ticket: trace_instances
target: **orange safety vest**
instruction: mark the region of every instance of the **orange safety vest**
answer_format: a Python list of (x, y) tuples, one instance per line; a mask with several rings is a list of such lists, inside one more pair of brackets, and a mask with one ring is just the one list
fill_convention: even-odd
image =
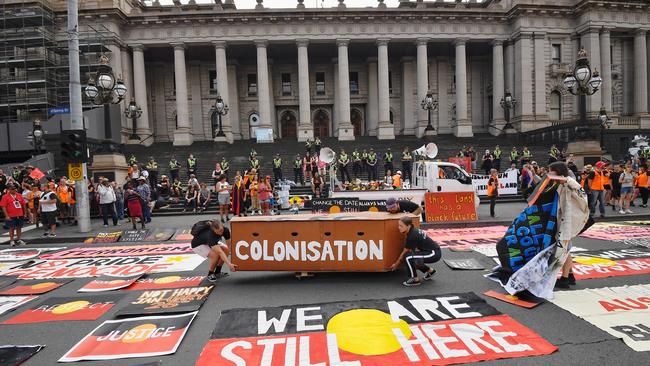
[(393, 187), (396, 188), (401, 188), (401, 175), (397, 174), (392, 177), (393, 179)]
[(488, 198), (494, 195), (496, 190), (498, 190), (495, 187), (495, 184), (497, 188), (499, 184), (498, 178), (492, 178), (494, 179), (494, 183), (492, 184), (488, 184), (487, 191)]
[(638, 175), (636, 185), (641, 188), (646, 188), (648, 185), (648, 177), (647, 173), (642, 173)]
[(56, 188), (56, 193), (58, 197), (60, 202), (64, 204), (67, 204), (69, 200), (68, 199), (68, 190), (67, 186), (60, 186)]
[(604, 177), (602, 173), (600, 172), (594, 171), (594, 179), (591, 180), (590, 185), (590, 190), (604, 190)]

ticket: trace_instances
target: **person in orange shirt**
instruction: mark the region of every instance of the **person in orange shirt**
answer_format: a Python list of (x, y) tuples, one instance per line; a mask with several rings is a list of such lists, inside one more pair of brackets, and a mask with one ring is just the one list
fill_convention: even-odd
[(639, 193), (642, 199), (641, 207), (647, 207), (648, 199), (649, 195), (648, 180), (648, 175), (647, 168), (642, 166), (639, 171), (639, 175), (638, 175), (636, 184), (639, 190)]
[(62, 223), (69, 222), (69, 192), (67, 184), (66, 185), (67, 181), (66, 176), (60, 179), (58, 186), (54, 189), (56, 194), (59, 199), (59, 203), (58, 207), (59, 213), (59, 217)]
[(590, 213), (593, 216), (595, 212), (596, 203), (599, 202), (599, 210), (601, 219), (605, 217), (605, 183), (607, 174), (604, 170), (606, 163), (600, 161), (595, 164), (595, 168), (588, 176), (587, 181), (587, 185), (589, 188), (591, 201), (589, 201)]
[(496, 200), (499, 194), (498, 192), (499, 186), (498, 171), (495, 169), (491, 169), (490, 173), (490, 177), (488, 181), (487, 191), (487, 195), (489, 199), (490, 203), (490, 217), (496, 217), (495, 208)]
[(30, 219), (30, 224), (35, 224), (37, 228), (39, 224), (38, 201), (40, 198), (41, 193), (38, 184), (34, 184), (31, 188), (31, 190), (27, 196), (28, 200), (27, 205), (29, 211)]
[(402, 172), (398, 170), (394, 176), (393, 175), (393, 179), (392, 186), (393, 184), (393, 189), (397, 190), (401, 190), (402, 188)]

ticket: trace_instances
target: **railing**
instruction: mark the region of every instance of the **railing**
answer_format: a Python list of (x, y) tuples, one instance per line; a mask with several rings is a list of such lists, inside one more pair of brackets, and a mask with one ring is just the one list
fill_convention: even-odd
[(630, 116), (625, 116), (623, 117), (619, 117), (618, 120), (618, 125), (623, 126), (636, 126), (638, 127), (640, 123), (640, 119), (638, 117)]
[[(543, 128), (523, 133), (525, 142), (528, 144), (542, 145), (559, 144), (566, 144), (571, 141), (592, 139), (599, 140), (601, 131), (599, 122), (592, 121), (585, 124), (578, 121), (569, 121), (571, 122), (560, 123)], [(564, 121), (555, 121), (562, 122)]]

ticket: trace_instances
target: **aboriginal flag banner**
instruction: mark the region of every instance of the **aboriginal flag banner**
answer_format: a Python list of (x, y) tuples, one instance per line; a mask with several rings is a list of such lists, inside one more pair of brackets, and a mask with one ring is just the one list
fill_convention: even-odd
[(37, 353), (46, 346), (42, 345), (2, 345), (0, 348), (0, 365), (7, 366), (15, 366), (23, 364), (27, 360)]
[(234, 309), (223, 312), (212, 335), (197, 361), (196, 366), (240, 366), (264, 364), (274, 366), (294, 364), (315, 364), (373, 366), (396, 365), (444, 365), (549, 354), (558, 349), (534, 332), (506, 315), (502, 314), (473, 293), (455, 293), (457, 294), (430, 295), (384, 300), (369, 300), (255, 309)]
[(0, 295), (34, 295), (46, 293), (62, 286), (73, 280), (71, 279), (50, 279), (46, 280), (20, 280), (7, 287), (0, 290)]
[(175, 353), (197, 312), (167, 316), (140, 317), (122, 320), (112, 320), (106, 321), (87, 335), (62, 357), (58, 362), (72, 362), (84, 360), (107, 360), (165, 355)]
[(172, 313), (190, 312), (198, 310), (208, 297), (215, 285), (161, 290), (151, 290), (145, 291), (117, 312), (117, 316), (142, 315)]
[(206, 276), (201, 275), (164, 274), (146, 274), (139, 279), (125, 290), (147, 290), (166, 289), (197, 286), (200, 285)]
[(36, 323), (54, 321), (89, 320), (96, 320), (108, 311), (125, 296), (121, 294), (103, 294), (101, 295), (66, 297), (60, 297), (50, 298), (18, 314), (2, 323), (3, 324), (15, 324)]
[(12, 284), (17, 281), (16, 277), (12, 276), (0, 276), (0, 289), (3, 289), (8, 286)]
[(105, 275), (101, 276), (94, 280), (88, 283), (77, 291), (80, 292), (97, 292), (110, 291), (128, 287), (137, 281), (142, 275), (142, 273), (131, 276), (117, 276)]

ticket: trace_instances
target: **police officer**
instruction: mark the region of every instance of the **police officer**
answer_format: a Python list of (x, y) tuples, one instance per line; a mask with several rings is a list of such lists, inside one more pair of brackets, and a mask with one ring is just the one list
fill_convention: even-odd
[(368, 175), (368, 180), (370, 180), (369, 166), (368, 163), (368, 152), (365, 150), (367, 149), (363, 149), (361, 153), (361, 163), (363, 168), (362, 169), (362, 175), (364, 170)]
[(227, 180), (228, 180), (228, 172), (230, 167), (228, 162), (224, 156), (221, 161), (220, 164), (222, 170), (222, 174), (225, 175)]
[(300, 180), (300, 184), (304, 186), (305, 182), (304, 181), (303, 169), (302, 168), (303, 162), (301, 157), (300, 154), (297, 154), (293, 162), (294, 180), (294, 181), (297, 185)]
[(510, 160), (511, 164), (513, 163), (518, 164), (519, 160), (519, 153), (516, 147), (513, 146), (510, 153)]
[(129, 165), (130, 166), (137, 165), (138, 163), (137, 159), (134, 154), (131, 154), (128, 161)]
[(251, 171), (253, 168), (259, 175), (260, 162), (257, 158), (257, 156), (256, 154), (251, 156), (249, 162)]
[(151, 188), (153, 189), (157, 186), (158, 174), (158, 165), (153, 156), (150, 156), (148, 164), (147, 162), (146, 168), (149, 173), (149, 183)]
[(305, 146), (306, 152), (308, 152), (311, 156), (312, 148), (312, 141), (311, 139), (307, 139), (305, 142)]
[(394, 171), (393, 162), (393, 154), (390, 147), (389, 147), (383, 157), (384, 163), (385, 173), (389, 170), (392, 172)]
[(493, 159), (494, 157), (493, 164), (493, 168), (497, 170), (498, 171), (500, 171), (501, 158), (502, 154), (502, 150), (501, 150), (499, 145), (496, 145), (493, 151)]
[(558, 161), (560, 153), (559, 149), (553, 144), (551, 148), (550, 147), (548, 163), (549, 165), (557, 161)]
[(405, 147), (402, 153), (402, 159), (401, 157), (402, 165), (402, 169), (404, 181), (409, 180), (409, 183), (412, 178), (411, 173), (412, 167), (411, 169), (412, 163), (412, 155), (408, 147)]
[(377, 161), (378, 163), (377, 155), (372, 147), (367, 155), (368, 176), (368, 180), (371, 181), (377, 181)]
[(531, 162), (533, 156), (531, 152), (529, 151), (527, 147), (524, 147), (522, 151), (521, 162), (522, 166), (523, 164), (527, 164)]
[(176, 160), (175, 156), (172, 155), (172, 156), (169, 162), (169, 167), (170, 175), (172, 179), (173, 182), (179, 180), (179, 170), (181, 167), (180, 163)]
[(197, 159), (195, 158), (194, 157), (192, 153), (190, 153), (188, 158), (187, 160), (187, 164), (188, 176), (192, 175), (190, 174), (195, 174), (196, 176), (197, 164)]
[(350, 175), (348, 171), (348, 166), (350, 162), (350, 161), (349, 157), (344, 149), (341, 149), (339, 156), (338, 162), (339, 164), (339, 169), (341, 173), (341, 181), (345, 183), (346, 182), (350, 182), (351, 180)]
[(313, 144), (314, 146), (314, 150), (316, 155), (319, 155), (321, 149), (322, 143), (319, 137), (316, 137)]
[(282, 174), (282, 160), (280, 156), (280, 154), (276, 154), (273, 160), (273, 168), (274, 180), (276, 183), (283, 179)]
[(362, 171), (362, 162), (361, 155), (358, 150), (358, 149), (354, 148), (356, 149), (352, 152), (353, 168), (353, 173), (355, 177), (355, 179), (358, 179), (359, 175)]

